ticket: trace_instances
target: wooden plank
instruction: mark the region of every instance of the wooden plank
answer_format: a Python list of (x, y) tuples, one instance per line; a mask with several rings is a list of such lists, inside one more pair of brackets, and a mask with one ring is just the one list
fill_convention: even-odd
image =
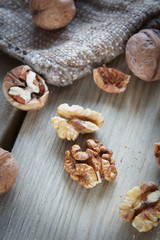
[[(152, 240), (159, 239), (160, 225), (147, 233), (140, 233), (128, 223), (124, 222), (118, 215), (119, 206), (124, 196), (128, 190), (137, 185), (139, 186), (144, 181), (153, 181), (159, 185), (159, 170), (156, 165), (153, 155), (153, 145), (155, 141), (159, 141), (160, 129), (160, 81), (152, 83), (146, 83), (137, 79), (133, 75), (126, 91), (120, 95), (112, 94), (108, 94), (97, 88), (93, 81), (92, 75), (76, 82), (71, 86), (64, 88), (52, 88), (47, 106), (40, 111), (27, 113), (24, 123), (21, 129), (13, 149), (13, 155), (18, 160), (20, 167), (19, 176), (17, 181), (12, 190), (1, 198), (0, 205), (0, 239), (24, 239), (44, 239), (48, 240), (53, 239), (81, 240), (82, 239), (97, 240), (107, 239), (111, 240), (120, 239), (141, 239)], [(56, 115), (58, 105), (65, 102), (69, 104), (77, 104), (81, 105), (85, 108), (89, 107), (102, 113), (105, 117), (105, 121), (103, 126), (96, 134), (81, 135), (75, 142), (83, 145), (86, 139), (94, 137), (113, 150), (118, 172), (118, 176), (115, 182), (108, 183), (106, 180), (92, 189), (88, 190), (78, 185), (75, 181), (71, 180), (69, 175), (63, 168), (64, 152), (74, 143), (59, 139), (54, 129), (52, 128), (50, 118)], [(129, 72), (125, 63), (124, 56), (111, 63), (113, 67)]]
[(14, 142), (20, 127), (25, 115), (25, 112), (20, 111), (13, 107), (5, 98), (3, 94), (2, 86), (3, 82), (3, 79), (6, 73), (11, 69), (20, 64), (20, 62), (14, 59), (9, 57), (1, 52), (0, 53), (0, 127), (0, 146), (6, 149), (10, 150)]

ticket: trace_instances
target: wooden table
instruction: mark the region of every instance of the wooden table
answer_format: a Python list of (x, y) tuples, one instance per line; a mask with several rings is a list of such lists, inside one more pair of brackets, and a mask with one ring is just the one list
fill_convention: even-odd
[[(160, 80), (149, 84), (132, 76), (126, 91), (120, 94), (108, 94), (99, 89), (95, 84), (91, 74), (83, 79), (76, 81), (73, 85), (64, 88), (50, 87), (50, 95), (46, 107), (39, 111), (32, 111), (26, 113), (15, 109), (8, 103), (4, 97), (0, 88), (0, 136), (1, 146), (6, 149), (11, 150), (13, 155), (19, 163), (19, 176), (12, 190), (0, 197), (0, 239), (11, 240), (30, 240), (34, 239), (39, 240), (60, 240), (64, 239), (71, 240), (83, 240), (87, 239), (92, 240), (114, 240), (118, 239), (123, 240), (140, 239), (155, 240), (160, 238), (160, 225), (147, 233), (139, 233), (131, 224), (124, 221), (118, 215), (119, 206), (124, 196), (128, 190), (137, 185), (139, 186), (144, 181), (153, 181), (159, 185), (159, 181), (160, 171), (156, 165), (153, 154), (155, 142), (160, 140)], [(92, 137), (96, 138), (105, 145), (112, 149), (118, 171), (118, 176), (115, 182), (110, 182), (104, 181), (92, 189), (88, 190), (78, 185), (63, 168), (64, 153), (73, 143), (66, 140), (59, 139), (56, 132), (52, 127), (51, 122), (51, 117), (55, 116), (58, 105), (63, 103), (78, 104), (87, 107), (102, 113), (105, 118), (104, 124), (100, 130), (94, 134), (81, 135), (75, 142), (83, 145), (86, 139)], [(7, 71), (20, 63), (12, 59), (5, 55), (0, 55), (0, 75), (1, 85), (4, 76)], [(109, 65), (123, 71), (129, 73), (123, 55)]]

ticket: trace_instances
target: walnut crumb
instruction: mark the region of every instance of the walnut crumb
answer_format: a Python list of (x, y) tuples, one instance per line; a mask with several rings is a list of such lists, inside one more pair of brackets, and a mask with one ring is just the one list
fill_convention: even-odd
[(160, 192), (156, 184), (152, 182), (146, 182), (142, 183), (140, 188), (136, 186), (129, 191), (127, 193), (125, 197), (124, 198), (123, 202), (120, 206), (119, 210), (119, 214), (124, 220), (128, 221), (132, 221), (132, 226), (136, 228), (139, 232), (146, 232), (157, 226), (160, 216)]
[(115, 161), (111, 158), (113, 153), (113, 152), (106, 147), (101, 144), (96, 140), (92, 139), (88, 139), (86, 142), (86, 147), (87, 145), (86, 151), (83, 152), (79, 145), (74, 145), (72, 146), (70, 152), (68, 149), (65, 153), (64, 165), (64, 169), (69, 173), (71, 178), (76, 181), (78, 181), (78, 183), (86, 188), (91, 188), (98, 184), (102, 182), (102, 175), (106, 180), (111, 181), (115, 180), (117, 176), (117, 171), (115, 165)]

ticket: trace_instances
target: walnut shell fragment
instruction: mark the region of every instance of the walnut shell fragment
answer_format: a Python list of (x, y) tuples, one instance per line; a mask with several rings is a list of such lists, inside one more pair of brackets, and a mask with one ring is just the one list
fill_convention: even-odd
[(70, 106), (67, 104), (62, 104), (58, 107), (57, 112), (60, 117), (57, 116), (51, 119), (52, 124), (55, 129), (57, 132), (59, 137), (63, 139), (74, 140), (76, 140), (80, 133), (82, 134), (95, 132), (96, 131), (102, 126), (104, 121), (104, 117), (100, 113), (90, 110), (89, 108), (85, 109), (82, 107), (78, 105), (74, 105)]
[(70, 152), (68, 149), (65, 153), (64, 165), (63, 165), (65, 170), (69, 173), (71, 178), (76, 181), (81, 185), (86, 188), (91, 188), (102, 182), (102, 178), (103, 176), (106, 180), (111, 181), (115, 180), (117, 176), (117, 171), (115, 165), (115, 160), (111, 159), (113, 152), (106, 147), (99, 143), (99, 141), (92, 139), (88, 139), (86, 142), (86, 151), (82, 151), (79, 145), (74, 145), (72, 146)]
[(119, 210), (119, 214), (124, 220), (128, 221), (132, 221), (132, 226), (136, 228), (139, 232), (146, 232), (157, 226), (160, 216), (160, 190), (159, 192), (158, 187), (155, 183), (151, 182), (146, 182), (142, 183), (140, 188), (136, 186), (129, 191), (127, 193), (125, 197), (124, 198), (123, 202), (120, 206)]
[(104, 64), (103, 67), (99, 67), (99, 68), (93, 70), (93, 74), (94, 80), (98, 87), (106, 92), (111, 93), (120, 93), (125, 91), (126, 89), (126, 87), (129, 82), (130, 76), (123, 73), (117, 70), (112, 68), (107, 68)]
[(5, 193), (11, 189), (17, 178), (18, 174), (18, 164), (16, 160), (13, 157), (10, 152), (3, 150), (5, 149), (0, 148), (0, 194), (1, 194)]
[(44, 80), (37, 74), (28, 66), (27, 65), (23, 65), (15, 68), (8, 72), (5, 77), (3, 81), (3, 92), (8, 101), (15, 107), (21, 110), (27, 111), (30, 110), (38, 110), (42, 108), (43, 108), (46, 103), (48, 98), (49, 92)]
[(154, 155), (158, 166), (160, 169), (160, 142), (158, 142), (154, 144)]

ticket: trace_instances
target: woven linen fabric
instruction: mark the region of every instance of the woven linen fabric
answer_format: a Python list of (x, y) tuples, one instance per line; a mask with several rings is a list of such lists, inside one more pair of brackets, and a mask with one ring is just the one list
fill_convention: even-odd
[[(93, 68), (103, 63), (111, 60), (124, 51), (125, 44), (128, 38), (142, 27), (148, 20), (152, 21), (150, 26), (159, 24), (160, 6), (160, 1), (154, 0), (98, 0), (79, 0), (75, 1), (77, 13), (72, 22), (64, 28), (57, 30), (49, 31), (38, 28), (33, 21), (29, 9), (29, 1), (25, 0), (0, 0), (0, 49), (27, 64), (34, 69), (37, 73), (41, 74), (48, 83), (59, 86), (63, 86), (67, 85), (91, 72)], [(156, 16), (158, 20), (156, 22)]]

